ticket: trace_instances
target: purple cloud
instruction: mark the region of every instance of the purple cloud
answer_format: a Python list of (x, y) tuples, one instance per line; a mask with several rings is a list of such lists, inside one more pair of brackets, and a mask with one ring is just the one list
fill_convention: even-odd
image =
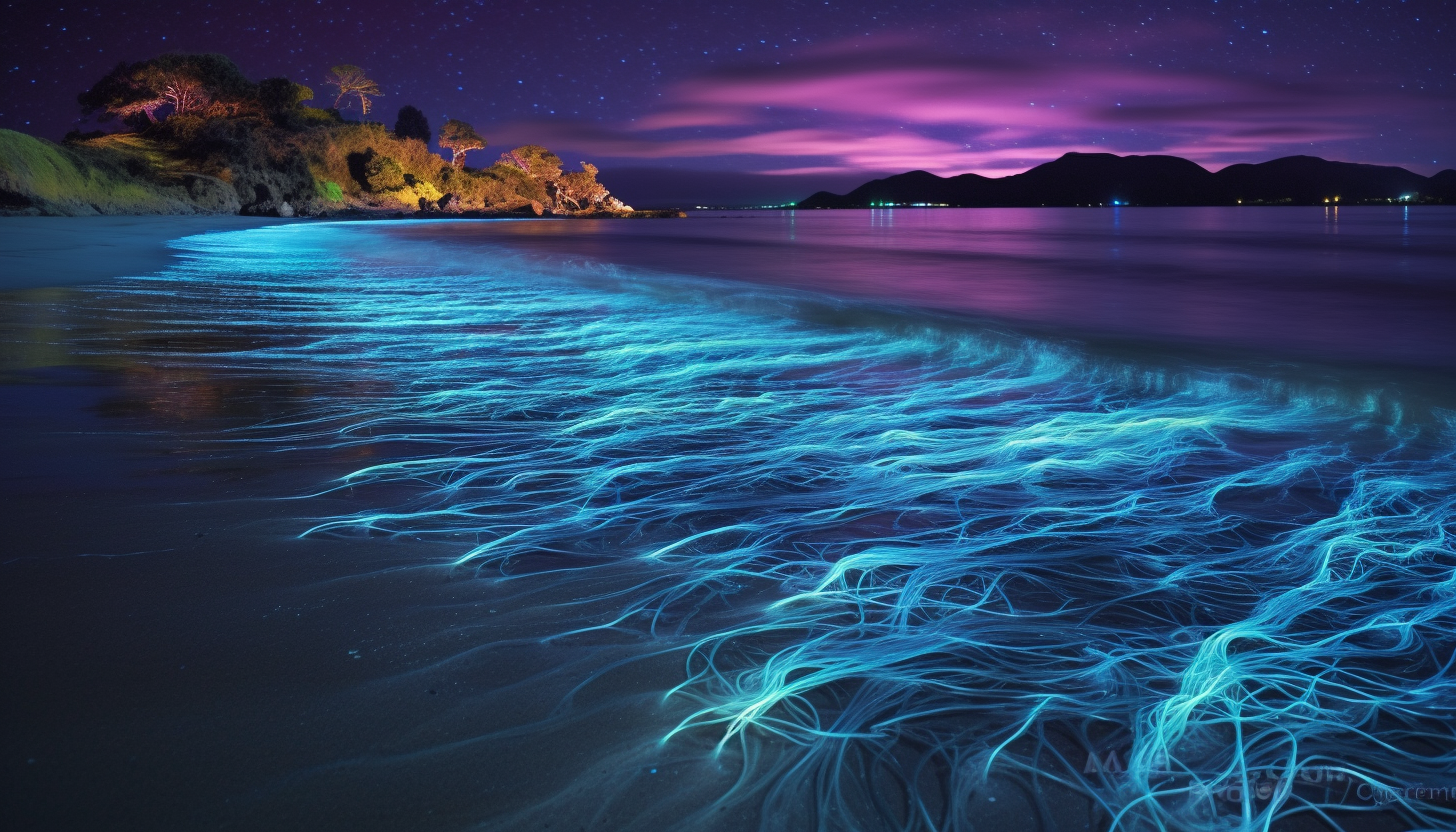
[(627, 159), (698, 159), (750, 157), (749, 169), (759, 172), (900, 171), (919, 168), (942, 174), (973, 172), (996, 176), (1017, 172), (1066, 152), (1169, 153), (1185, 156), (1214, 169), (1235, 161), (1258, 161), (1292, 152), (1334, 152), (1404, 117), (1406, 129), (1439, 133), (1452, 127), (1447, 110), (1409, 95), (1357, 93), (1309, 83), (1276, 83), (1259, 77), (1171, 70), (1107, 63), (1047, 64), (1008, 58), (941, 57), (903, 40), (872, 48), (846, 43), (778, 65), (735, 68), (688, 80), (670, 89), (661, 108), (619, 126), (536, 124), (530, 129), (561, 144), (600, 156)]

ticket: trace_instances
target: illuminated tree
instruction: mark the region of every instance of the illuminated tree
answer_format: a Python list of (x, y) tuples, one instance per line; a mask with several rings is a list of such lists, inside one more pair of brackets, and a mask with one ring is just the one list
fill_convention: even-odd
[(428, 143), (431, 135), (429, 124), (423, 112), (411, 105), (406, 105), (399, 110), (394, 129), (395, 136), (402, 139), (416, 139), (422, 142)]
[(543, 147), (535, 145), (525, 145), (502, 154), (499, 160), (500, 164), (517, 167), (533, 179), (542, 183), (553, 183), (560, 179), (562, 162), (560, 157)]
[(455, 119), (449, 119), (441, 129), (439, 140), (440, 146), (452, 152), (452, 164), (456, 167), (462, 167), (467, 152), (486, 148), (487, 142), (468, 123)]
[(340, 90), (333, 107), (337, 109), (348, 96), (357, 96), (363, 114), (368, 115), (372, 105), (371, 96), (383, 96), (377, 83), (367, 78), (363, 69), (353, 65), (340, 65), (331, 68), (331, 76), (325, 83), (336, 87)]
[(230, 60), (221, 55), (168, 53), (152, 60), (129, 64), (121, 63), (77, 99), (86, 115), (102, 109), (109, 116), (135, 117), (144, 114), (150, 122), (157, 122), (156, 110), (170, 104), (176, 114), (199, 112), (210, 104), (228, 114), (242, 108), (257, 95), (257, 89)]
[(184, 114), (198, 110), (211, 102), (211, 98), (203, 81), (192, 73), (185, 71), (164, 71), (158, 73), (155, 85), (161, 89), (164, 101), (173, 104), (173, 114)]
[(104, 111), (105, 118), (119, 116), (125, 119), (144, 114), (149, 122), (156, 123), (155, 111), (166, 103), (159, 90), (155, 89), (141, 78), (148, 62), (129, 64), (122, 62), (93, 85), (90, 90), (80, 94), (77, 99), (85, 116), (98, 111)]
[(599, 169), (587, 162), (581, 162), (582, 171), (563, 174), (557, 184), (557, 201), (579, 210), (586, 210), (599, 206), (610, 193), (595, 179)]
[(232, 61), (220, 54), (188, 54), (168, 53), (148, 63), (142, 75), (151, 88), (158, 90), (163, 98), (173, 105), (174, 114), (207, 112), (212, 115), (235, 115), (242, 111), (253, 109), (258, 91), (257, 85), (248, 80)]

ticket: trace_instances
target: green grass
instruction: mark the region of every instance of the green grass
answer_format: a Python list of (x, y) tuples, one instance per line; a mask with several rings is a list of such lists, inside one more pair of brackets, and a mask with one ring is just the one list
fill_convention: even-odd
[(320, 198), (336, 203), (343, 202), (344, 196), (341, 187), (337, 182), (331, 181), (316, 181), (316, 189)]
[(110, 214), (155, 214), (192, 213), (197, 210), (187, 197), (184, 189), (154, 181), (147, 175), (157, 170), (157, 164), (149, 156), (162, 154), (141, 146), (81, 148), (74, 149), (13, 131), (0, 129), (0, 193), (6, 206), (18, 206), (27, 201), (42, 213), (67, 215)]

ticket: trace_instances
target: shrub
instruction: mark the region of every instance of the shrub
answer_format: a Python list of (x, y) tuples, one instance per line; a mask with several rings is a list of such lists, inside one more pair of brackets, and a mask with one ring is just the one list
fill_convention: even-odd
[(405, 173), (396, 160), (389, 156), (379, 154), (375, 154), (366, 161), (364, 167), (364, 173), (365, 183), (369, 190), (376, 193), (384, 193), (400, 190), (406, 186)]
[(437, 189), (435, 185), (428, 181), (415, 181), (411, 186), (414, 194), (417, 199), (423, 199), (431, 203), (437, 203), (442, 198), (443, 194)]

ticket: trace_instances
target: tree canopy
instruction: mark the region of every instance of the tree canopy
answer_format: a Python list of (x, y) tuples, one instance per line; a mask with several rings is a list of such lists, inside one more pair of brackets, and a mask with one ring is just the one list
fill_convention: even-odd
[(357, 97), (363, 114), (368, 115), (372, 107), (371, 97), (378, 97), (383, 95), (377, 83), (366, 77), (364, 70), (358, 66), (345, 64), (331, 67), (331, 76), (325, 83), (336, 87), (340, 90), (333, 106), (337, 109), (350, 96)]
[(487, 144), (486, 140), (478, 134), (470, 124), (457, 119), (449, 119), (441, 129), (439, 140), (440, 146), (452, 152), (452, 164), (457, 167), (462, 167), (467, 152), (485, 148)]
[(416, 139), (423, 142), (428, 143), (431, 137), (431, 130), (425, 114), (417, 108), (411, 105), (405, 105), (399, 110), (393, 132), (398, 137), (402, 139)]
[(500, 163), (517, 167), (533, 179), (543, 183), (552, 183), (560, 179), (562, 172), (562, 160), (558, 156), (542, 146), (534, 145), (524, 145), (507, 152), (500, 157)]
[(563, 174), (557, 184), (557, 195), (559, 200), (569, 201), (577, 211), (599, 207), (609, 194), (608, 190), (597, 181), (596, 177), (599, 171), (596, 166), (584, 161), (581, 164), (582, 171)]
[(118, 116), (128, 118), (143, 115), (151, 122), (157, 122), (156, 111), (170, 104), (173, 114), (204, 112), (214, 114), (235, 114), (257, 98), (258, 87), (248, 80), (231, 60), (220, 54), (197, 54), (167, 53), (154, 59), (129, 64), (122, 62), (77, 99), (85, 115), (103, 110), (107, 118)]
[(311, 100), (314, 96), (313, 90), (305, 85), (295, 83), (284, 77), (275, 77), (261, 80), (257, 86), (257, 97), (264, 110), (271, 113), (290, 110), (301, 105), (304, 101)]
[(165, 103), (159, 92), (142, 82), (142, 72), (147, 62), (130, 63), (121, 62), (92, 86), (89, 90), (78, 95), (78, 101), (85, 116), (102, 110), (106, 119), (118, 116), (126, 119), (143, 114), (151, 121), (156, 122), (155, 111)]

